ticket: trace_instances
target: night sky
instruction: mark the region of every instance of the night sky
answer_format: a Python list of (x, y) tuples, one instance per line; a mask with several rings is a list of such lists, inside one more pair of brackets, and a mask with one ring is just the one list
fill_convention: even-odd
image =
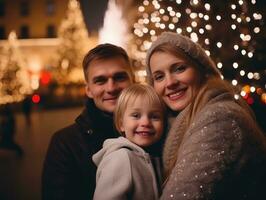
[(82, 11), (83, 11), (85, 22), (90, 33), (97, 31), (102, 26), (104, 17), (104, 14), (107, 7), (108, 0), (80, 0), (81, 6)]

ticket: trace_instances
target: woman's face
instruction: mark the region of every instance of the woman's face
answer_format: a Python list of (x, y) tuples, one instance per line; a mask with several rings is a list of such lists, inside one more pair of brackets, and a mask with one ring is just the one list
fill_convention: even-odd
[(169, 53), (163, 52), (156, 52), (151, 55), (150, 62), (151, 73), (153, 81), (153, 85), (158, 95), (162, 97), (164, 101), (169, 108), (174, 111), (180, 111), (184, 109), (191, 101), (192, 97), (193, 89), (198, 87), (199, 83), (199, 74), (196, 70), (194, 64), (190, 61), (183, 55), (179, 55), (175, 56)]

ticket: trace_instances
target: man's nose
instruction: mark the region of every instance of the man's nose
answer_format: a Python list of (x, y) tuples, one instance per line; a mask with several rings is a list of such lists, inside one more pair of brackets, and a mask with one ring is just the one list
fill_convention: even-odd
[(111, 93), (115, 91), (116, 89), (116, 85), (114, 81), (112, 80), (114, 79), (109, 79), (106, 86), (106, 91)]

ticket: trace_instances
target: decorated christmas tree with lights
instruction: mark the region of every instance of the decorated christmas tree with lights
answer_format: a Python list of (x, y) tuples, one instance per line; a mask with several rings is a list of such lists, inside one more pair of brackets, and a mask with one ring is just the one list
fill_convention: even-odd
[(88, 48), (88, 34), (83, 18), (79, 2), (76, 0), (69, 0), (68, 6), (68, 10), (66, 12), (66, 17), (62, 22), (59, 28), (58, 34), (60, 41), (58, 48), (58, 54), (56, 60), (57, 62), (54, 69), (52, 73), (53, 75), (53, 79), (59, 84), (63, 84), (78, 83), (83, 81), (82, 62), (84, 56)]
[(23, 100), (25, 96), (31, 93), (30, 80), (29, 74), (26, 69), (26, 64), (23, 58), (18, 45), (18, 41), (15, 32), (11, 32), (9, 35), (7, 44), (3, 48), (1, 52), (0, 65), (0, 104), (5, 104), (10, 103), (19, 102)]
[[(265, 51), (263, 45), (266, 41), (266, 39), (263, 35), (263, 22), (261, 13), (258, 4), (255, 0), (246, 0), (216, 1), (214, 2), (202, 0), (167, 0), (169, 1), (155, 0), (151, 1), (143, 0), (138, 7), (138, 15), (133, 28), (134, 36), (134, 45), (132, 47), (132, 52), (135, 67), (144, 66), (145, 66), (145, 53), (150, 46), (152, 41), (156, 40), (158, 35), (165, 31), (177, 32), (189, 37), (194, 41), (200, 43), (206, 51), (206, 52), (215, 62), (222, 73), (224, 78), (230, 82), (240, 91), (235, 93), (236, 100), (241, 96), (246, 99), (249, 104), (256, 102), (266, 104), (266, 92)], [(138, 71), (142, 72), (140, 67)]]

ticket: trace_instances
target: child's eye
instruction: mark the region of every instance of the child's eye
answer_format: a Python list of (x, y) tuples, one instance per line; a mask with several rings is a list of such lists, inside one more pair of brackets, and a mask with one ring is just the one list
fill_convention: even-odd
[(161, 120), (161, 115), (158, 113), (154, 113), (150, 115), (150, 119), (155, 120)]
[(140, 118), (140, 113), (132, 113), (130, 116), (137, 119)]

